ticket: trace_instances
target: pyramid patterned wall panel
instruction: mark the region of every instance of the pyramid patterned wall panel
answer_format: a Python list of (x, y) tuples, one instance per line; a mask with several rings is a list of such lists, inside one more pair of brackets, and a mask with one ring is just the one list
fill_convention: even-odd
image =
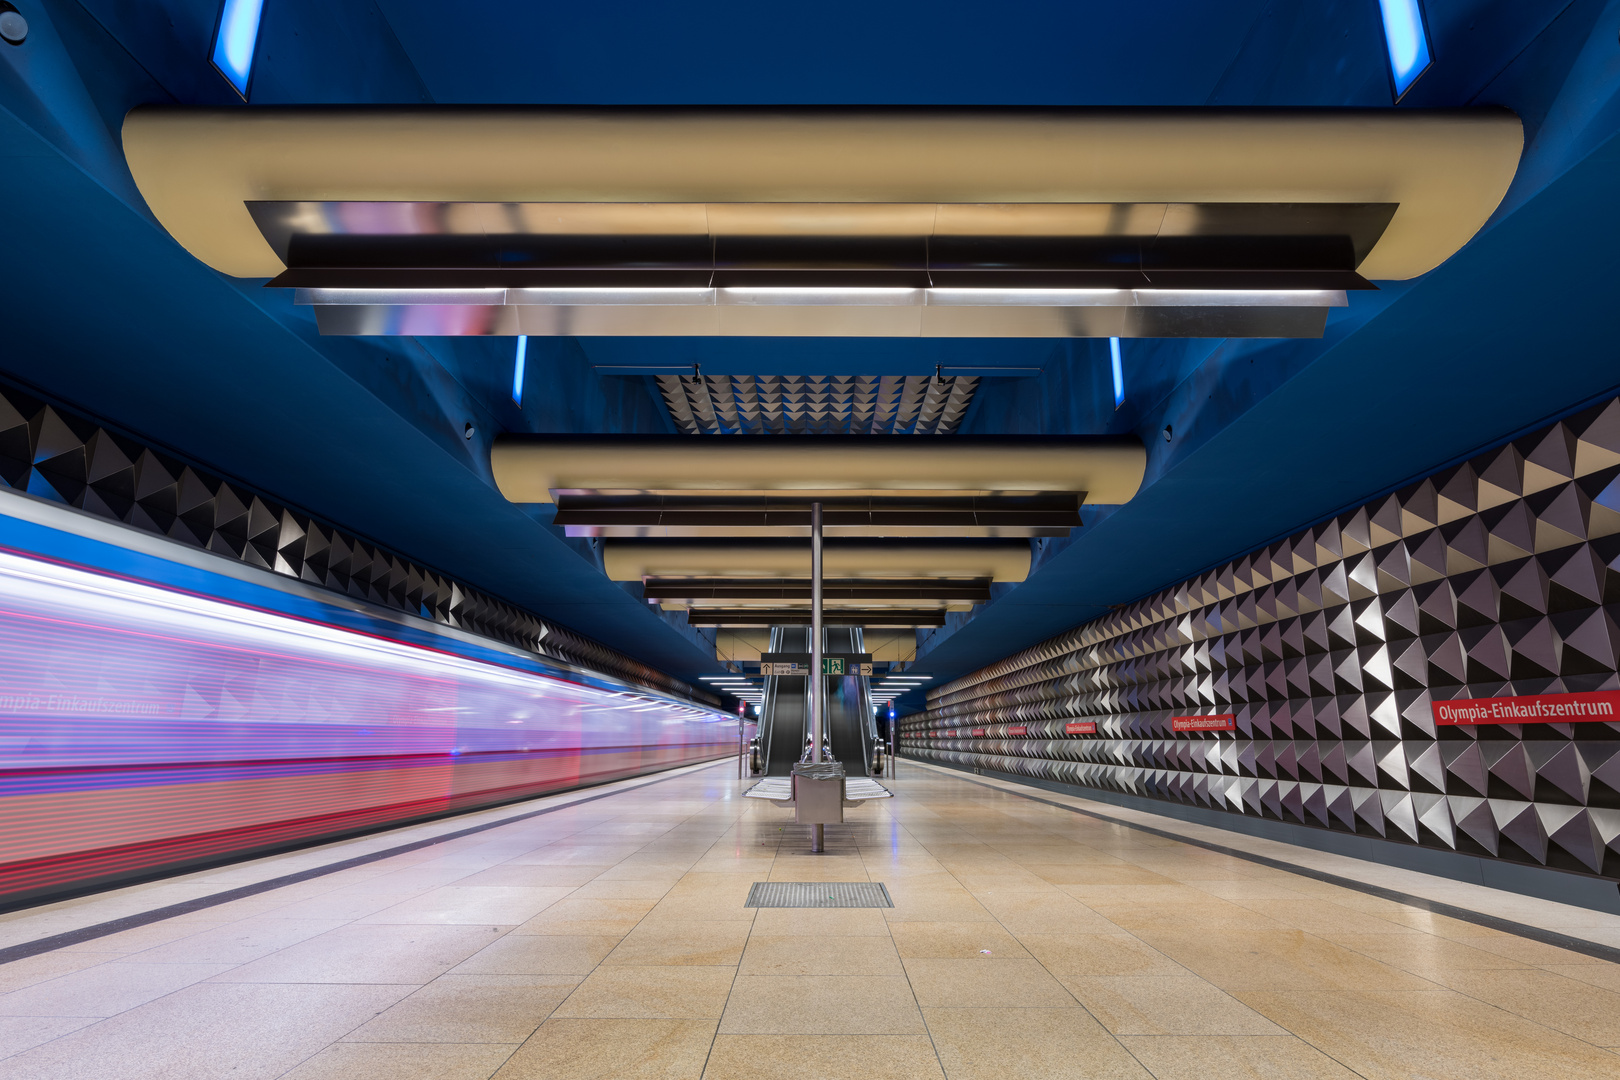
[(949, 434), (956, 432), (970, 404), (978, 378), (935, 376), (659, 376), (657, 380), (672, 419), (684, 434), (842, 434), (846, 435)]
[(71, 506), (311, 584), (524, 648), (537, 654), (714, 705), (718, 699), (613, 650), (461, 584), (123, 436), (8, 387), (0, 386), (0, 485)]
[[(1620, 403), (1617, 398), (1059, 636), (930, 692), (928, 710), (900, 722), (900, 744), (912, 756), (1616, 879), (1620, 877), (1620, 723), (1435, 726), (1433, 701), (1620, 689)], [(1236, 714), (1235, 732), (1175, 732), (1170, 718), (1198, 712)], [(1074, 720), (1096, 721), (1096, 734), (1067, 734)]]

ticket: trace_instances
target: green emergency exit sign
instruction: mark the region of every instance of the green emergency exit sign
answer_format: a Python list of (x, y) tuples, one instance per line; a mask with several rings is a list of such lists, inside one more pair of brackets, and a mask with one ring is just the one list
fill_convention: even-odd
[(841, 676), (845, 674), (845, 658), (841, 657), (823, 657), (823, 675), (836, 675)]

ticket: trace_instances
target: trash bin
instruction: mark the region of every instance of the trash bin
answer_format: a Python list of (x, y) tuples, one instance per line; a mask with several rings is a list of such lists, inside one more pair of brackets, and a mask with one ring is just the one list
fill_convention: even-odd
[(797, 824), (842, 823), (846, 774), (843, 765), (837, 762), (798, 763), (793, 767), (792, 786)]

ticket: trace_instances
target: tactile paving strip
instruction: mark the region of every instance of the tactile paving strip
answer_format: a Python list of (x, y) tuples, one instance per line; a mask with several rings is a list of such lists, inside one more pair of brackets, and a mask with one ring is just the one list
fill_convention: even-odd
[(890, 908), (894, 906), (885, 886), (881, 883), (863, 882), (756, 882), (752, 887), (745, 906), (759, 908)]

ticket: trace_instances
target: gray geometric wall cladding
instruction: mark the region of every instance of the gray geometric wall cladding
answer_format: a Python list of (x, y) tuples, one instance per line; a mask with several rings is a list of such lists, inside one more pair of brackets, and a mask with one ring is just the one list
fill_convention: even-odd
[(79, 417), (0, 384), (0, 485), (66, 504), (309, 583), (518, 646), (562, 662), (590, 668), (633, 682), (717, 705), (716, 698), (622, 654), (406, 560)]
[[(1431, 701), (1620, 689), (1620, 400), (1612, 400), (1003, 660), (929, 693), (929, 711), (902, 720), (899, 739), (911, 756), (1620, 879), (1620, 722), (1439, 727), (1431, 719)], [(1235, 713), (1234, 732), (1172, 733), (1170, 717), (1195, 711)], [(1096, 720), (1096, 735), (1065, 735), (1065, 723)]]

